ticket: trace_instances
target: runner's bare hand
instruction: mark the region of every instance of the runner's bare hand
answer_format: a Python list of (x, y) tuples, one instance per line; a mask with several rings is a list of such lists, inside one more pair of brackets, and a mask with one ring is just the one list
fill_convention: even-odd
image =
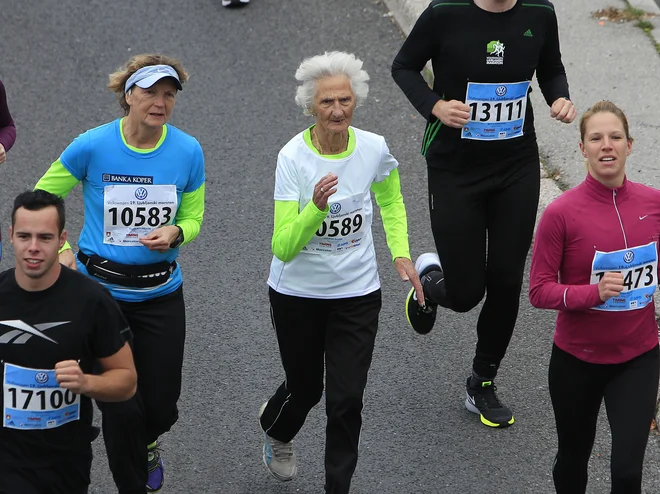
[(446, 101), (442, 100), (439, 100), (432, 109), (432, 114), (441, 121), (444, 125), (455, 128), (461, 128), (468, 123), (470, 112), (470, 107), (461, 101), (455, 100)]
[(70, 390), (77, 394), (86, 394), (87, 376), (84, 374), (77, 361), (71, 360), (58, 362), (55, 366), (55, 375), (58, 382), (62, 388)]
[(320, 211), (324, 211), (327, 206), (328, 198), (336, 192), (336, 187), (338, 183), (338, 177), (331, 173), (326, 174), (315, 186), (312, 200), (316, 206)]
[(619, 272), (606, 272), (601, 279), (598, 284), (599, 295), (602, 302), (605, 302), (611, 298), (619, 295), (623, 289), (623, 275)]
[(76, 259), (73, 253), (72, 249), (66, 249), (59, 254), (59, 263), (73, 270), (77, 270)]
[(170, 249), (170, 245), (179, 235), (179, 230), (176, 226), (170, 225), (160, 227), (146, 235), (139, 238), (140, 243), (150, 250), (154, 250), (162, 253), (166, 252)]
[(564, 123), (571, 123), (575, 119), (577, 115), (577, 111), (573, 103), (569, 100), (565, 98), (561, 97), (554, 101), (551, 107), (550, 115), (557, 120)]
[(394, 262), (394, 266), (403, 281), (409, 281), (412, 285), (414, 287), (419, 305), (423, 307), (425, 303), (424, 295), (422, 285), (418, 274), (411, 260), (403, 257), (397, 257)]

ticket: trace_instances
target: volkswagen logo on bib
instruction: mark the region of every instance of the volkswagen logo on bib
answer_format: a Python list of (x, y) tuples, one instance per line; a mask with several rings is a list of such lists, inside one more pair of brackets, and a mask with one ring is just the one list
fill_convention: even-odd
[(340, 212), (341, 210), (341, 204), (339, 203), (333, 203), (330, 208), (330, 213), (332, 214), (336, 214)]
[(506, 95), (507, 91), (507, 87), (503, 85), (496, 87), (496, 92), (497, 96), (502, 97)]
[(623, 257), (624, 262), (628, 264), (632, 262), (634, 259), (634, 255), (633, 251), (626, 251)]
[(35, 374), (35, 381), (40, 384), (43, 384), (47, 382), (49, 378), (48, 379), (48, 374), (45, 372), (39, 372)]
[(147, 198), (148, 194), (148, 193), (147, 189), (143, 187), (140, 187), (136, 189), (135, 193), (135, 197), (139, 200), (143, 200)]

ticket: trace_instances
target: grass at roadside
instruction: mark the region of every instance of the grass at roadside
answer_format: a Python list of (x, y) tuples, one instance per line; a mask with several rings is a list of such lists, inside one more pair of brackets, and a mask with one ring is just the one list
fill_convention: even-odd
[(646, 34), (654, 46), (659, 55), (660, 53), (660, 44), (655, 38), (653, 33), (654, 25), (650, 20), (656, 17), (656, 15), (637, 8), (633, 7), (626, 1), (626, 7), (622, 9), (614, 7), (609, 7), (593, 12), (592, 17), (599, 20), (601, 24), (606, 21), (619, 23), (628, 22), (632, 22)]

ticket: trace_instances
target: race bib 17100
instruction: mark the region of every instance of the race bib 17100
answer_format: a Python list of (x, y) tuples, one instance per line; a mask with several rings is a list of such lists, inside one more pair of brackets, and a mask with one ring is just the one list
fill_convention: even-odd
[(3, 427), (26, 430), (35, 430), (56, 428), (80, 418), (80, 396), (68, 390), (61, 388), (55, 377), (55, 371), (27, 368), (5, 363), (4, 367), (3, 390)]
[(466, 95), (466, 103), (470, 108), (470, 115), (467, 123), (462, 129), (461, 138), (476, 140), (499, 140), (515, 138), (523, 135), (523, 131), (527, 101), (527, 95), (530, 85), (529, 81), (513, 83), (468, 83)]
[(103, 243), (108, 244), (127, 246), (141, 245), (138, 239), (159, 227), (171, 224), (175, 217), (178, 205), (176, 185), (109, 185), (104, 188), (104, 234)]
[(302, 253), (315, 254), (328, 254), (341, 255), (362, 247), (364, 232), (368, 231), (370, 225), (365, 224), (367, 220), (364, 210), (364, 197), (361, 193), (354, 196), (335, 201), (329, 204), (329, 210), (328, 214), (310, 242), (302, 248)]
[(657, 247), (655, 241), (645, 245), (611, 252), (596, 251), (593, 259), (590, 284), (598, 284), (606, 272), (620, 272), (623, 276), (624, 289), (617, 297), (612, 298), (592, 309), (608, 311), (623, 311), (640, 309), (651, 303), (658, 283), (657, 276), (658, 264)]

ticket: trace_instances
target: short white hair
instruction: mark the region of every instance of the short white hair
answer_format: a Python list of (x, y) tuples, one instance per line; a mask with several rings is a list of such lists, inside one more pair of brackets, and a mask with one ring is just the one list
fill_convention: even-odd
[(296, 79), (302, 83), (297, 87), (295, 100), (298, 105), (303, 108), (303, 113), (310, 116), (316, 91), (316, 84), (318, 80), (328, 77), (347, 76), (356, 99), (356, 106), (360, 106), (366, 100), (369, 90), (367, 82), (370, 78), (367, 72), (362, 69), (363, 61), (355, 57), (355, 55), (343, 52), (333, 51), (305, 59), (298, 68), (295, 74)]

